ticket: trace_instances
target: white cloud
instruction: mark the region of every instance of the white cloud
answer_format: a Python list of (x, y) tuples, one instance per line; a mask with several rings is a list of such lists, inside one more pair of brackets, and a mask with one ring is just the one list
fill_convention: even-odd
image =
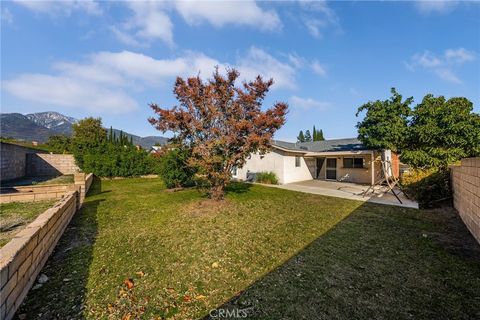
[(328, 28), (339, 29), (340, 25), (339, 19), (337, 15), (333, 9), (331, 9), (326, 1), (320, 0), (322, 1), (300, 1), (300, 7), (302, 8), (304, 16), (302, 20), (303, 20), (307, 29), (312, 36), (316, 38), (322, 38), (324, 34)]
[(102, 13), (99, 3), (93, 0), (73, 0), (51, 1), (18, 0), (13, 0), (18, 4), (34, 12), (43, 14), (56, 15), (62, 15), (69, 16), (75, 11), (83, 11), (89, 14), (94, 15), (98, 15)]
[(314, 60), (311, 66), (313, 71), (317, 74), (323, 77), (325, 77), (327, 74), (325, 67), (316, 60)]
[(241, 80), (251, 80), (259, 74), (267, 79), (273, 78), (275, 82), (272, 89), (283, 88), (295, 88), (295, 74), (297, 69), (290, 63), (281, 61), (259, 48), (253, 47), (233, 64), (222, 62), (198, 52), (186, 52), (181, 56), (169, 59), (156, 59), (147, 55), (130, 51), (114, 52), (100, 52), (87, 56), (84, 62), (58, 62), (53, 65), (54, 74), (25, 74), (3, 81), (2, 85), (4, 90), (15, 97), (44, 106), (57, 106), (69, 108), (84, 108), (96, 114), (109, 113), (119, 113), (131, 111), (139, 107), (131, 95), (135, 91), (164, 86), (170, 88), (176, 76), (188, 77), (199, 75), (203, 78), (209, 78), (217, 65), (222, 72), (228, 66), (237, 68), (241, 75)]
[(57, 106), (71, 108), (82, 108), (95, 113), (120, 113), (133, 110), (137, 107), (137, 103), (122, 91), (114, 90), (95, 85), (87, 81), (82, 81), (82, 79), (73, 78), (60, 75), (55, 76), (40, 74), (24, 74), (12, 80), (4, 81), (3, 86), (9, 93), (17, 97), (30, 102), (47, 106)]
[(420, 1), (415, 1), (414, 4), (418, 11), (424, 14), (435, 13), (442, 13), (442, 14), (450, 12), (458, 5), (458, 1), (448, 0), (445, 1), (441, 0), (431, 1), (433, 0), (418, 0)]
[(324, 110), (330, 106), (330, 104), (331, 103), (318, 101), (311, 98), (302, 98), (295, 95), (289, 99), (290, 104), (293, 108), (297, 108), (297, 107), (305, 110), (316, 109)]
[(476, 53), (465, 49), (466, 48), (458, 48), (456, 49), (447, 49), (443, 54), (439, 55), (431, 52), (427, 50), (423, 52), (413, 55), (409, 62), (405, 62), (405, 66), (411, 71), (414, 71), (419, 68), (432, 72), (442, 79), (446, 81), (459, 84), (463, 81), (456, 75), (454, 69), (466, 63), (474, 61), (476, 57)]
[(282, 25), (277, 13), (273, 10), (264, 10), (258, 6), (256, 2), (252, 0), (223, 2), (219, 1), (178, 1), (172, 2), (150, 1), (134, 1), (126, 2), (127, 7), (132, 11), (132, 14), (123, 24), (112, 26), (111, 30), (119, 40), (125, 44), (135, 46), (144, 45), (148, 45), (150, 41), (160, 40), (172, 47), (174, 44), (173, 32), (174, 26), (170, 18), (169, 14), (174, 11), (182, 17), (187, 24), (194, 26), (204, 23), (208, 23), (218, 28), (222, 27), (228, 24), (235, 25), (245, 25), (269, 31), (281, 29)]
[(264, 10), (258, 6), (256, 2), (251, 0), (245, 1), (233, 1), (229, 2), (213, 1), (206, 1), (202, 2), (194, 1), (179, 1), (175, 2), (175, 7), (178, 12), (189, 25), (198, 25), (205, 21), (216, 27), (221, 27), (227, 24), (247, 25), (267, 30), (276, 30), (282, 27), (281, 22), (276, 12), (272, 10)]

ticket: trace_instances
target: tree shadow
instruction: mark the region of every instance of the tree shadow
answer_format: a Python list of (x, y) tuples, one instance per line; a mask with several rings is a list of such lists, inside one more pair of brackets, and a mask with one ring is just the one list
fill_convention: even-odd
[[(39, 275), (45, 274), (49, 279), (45, 284), (41, 285), (36, 281), (23, 303), (17, 311), (14, 319), (84, 319), (83, 310), (89, 276), (89, 269), (93, 256), (93, 250), (97, 235), (97, 208), (104, 199), (86, 199), (82, 208), (76, 212)], [(102, 191), (101, 179), (96, 178), (89, 191), (89, 196), (102, 194), (109, 191)]]
[[(480, 306), (476, 300), (480, 291), (480, 281), (471, 280), (480, 278), (480, 247), (457, 216), (450, 209), (445, 212), (413, 210), (365, 203), (333, 228), (315, 240), (294, 256), (209, 313), (203, 319), (363, 319), (371, 318), (392, 319), (467, 319), (476, 318), (480, 312)], [(470, 250), (467, 255), (463, 250)]]
[(248, 192), (252, 186), (253, 185), (249, 183), (232, 181), (232, 182), (228, 184), (225, 190), (226, 192), (226, 194), (240, 194)]

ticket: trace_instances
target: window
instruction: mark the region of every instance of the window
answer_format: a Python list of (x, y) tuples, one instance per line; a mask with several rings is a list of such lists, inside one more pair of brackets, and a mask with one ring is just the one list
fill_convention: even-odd
[(232, 176), (237, 176), (237, 166), (233, 166), (232, 171)]
[(364, 168), (363, 160), (365, 160), (362, 158), (343, 158), (343, 167), (346, 168)]
[(296, 156), (295, 159), (295, 167), (300, 167), (301, 165), (301, 158), (300, 156)]

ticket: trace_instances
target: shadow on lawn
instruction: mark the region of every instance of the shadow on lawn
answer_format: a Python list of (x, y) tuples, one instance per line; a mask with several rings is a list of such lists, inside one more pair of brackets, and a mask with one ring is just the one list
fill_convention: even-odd
[[(74, 216), (59, 241), (54, 251), (43, 268), (39, 275), (44, 274), (48, 277), (48, 281), (41, 287), (35, 283), (15, 316), (15, 319), (84, 319), (83, 310), (87, 283), (89, 276), (89, 267), (92, 260), (92, 254), (97, 234), (97, 208), (104, 199), (92, 200), (86, 199), (82, 208)], [(101, 180), (96, 177), (88, 195), (92, 196), (102, 194), (110, 191), (102, 191)]]
[(454, 209), (430, 211), (416, 211), (402, 208), (393, 210), (388, 206), (363, 204), (349, 216), (287, 261), (211, 312), (204, 319), (360, 319), (372, 318), (395, 319), (467, 319), (478, 318), (480, 311), (478, 296), (480, 289), (480, 247), (459, 218)]

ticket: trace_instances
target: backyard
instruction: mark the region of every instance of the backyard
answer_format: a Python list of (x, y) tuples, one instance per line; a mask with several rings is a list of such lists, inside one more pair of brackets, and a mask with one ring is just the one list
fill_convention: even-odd
[(159, 318), (189, 319), (206, 317), (215, 308), (241, 310), (251, 318), (265, 319), (294, 318), (314, 319), (325, 318), (479, 318), (480, 311), (480, 248), (452, 209), (418, 210), (362, 202), (239, 183), (230, 185), (225, 201), (220, 204), (207, 199), (195, 188), (175, 192), (167, 191), (160, 179), (138, 179), (100, 180), (96, 179), (82, 209), (76, 214), (41, 273), (49, 278), (43, 285), (35, 285), (16, 315), (21, 318), (85, 318), (144, 319)]

